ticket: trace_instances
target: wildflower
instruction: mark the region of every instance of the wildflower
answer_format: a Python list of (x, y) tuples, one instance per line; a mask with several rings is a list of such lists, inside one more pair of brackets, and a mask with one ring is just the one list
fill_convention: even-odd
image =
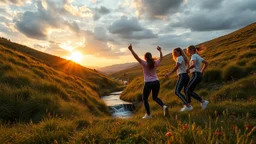
[(184, 124), (183, 127), (183, 129), (188, 129), (190, 127), (186, 124)]
[(246, 130), (247, 130), (251, 128), (251, 126), (247, 124), (246, 126), (245, 124)]
[(171, 137), (172, 135), (172, 133), (171, 132), (167, 132), (166, 135), (167, 137)]
[(119, 121), (115, 121), (114, 123), (115, 125), (119, 125), (121, 123)]
[(249, 101), (253, 101), (253, 97), (252, 95), (249, 99)]
[(235, 119), (236, 119), (236, 116), (234, 115), (230, 115), (230, 118)]
[(221, 132), (216, 132), (213, 134), (218, 135), (223, 135), (225, 133)]
[(235, 126), (234, 125), (230, 125), (230, 129), (235, 130)]

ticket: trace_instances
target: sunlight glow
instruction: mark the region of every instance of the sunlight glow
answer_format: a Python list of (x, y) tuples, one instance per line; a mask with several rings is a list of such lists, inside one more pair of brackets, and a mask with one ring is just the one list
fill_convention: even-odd
[(77, 52), (72, 52), (70, 56), (66, 58), (69, 60), (71, 60), (78, 63), (81, 62), (82, 57), (83, 57), (81, 53), (76, 51)]

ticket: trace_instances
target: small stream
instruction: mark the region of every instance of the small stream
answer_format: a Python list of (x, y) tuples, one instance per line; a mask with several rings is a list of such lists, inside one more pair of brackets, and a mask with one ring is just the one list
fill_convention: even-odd
[(132, 110), (134, 109), (134, 105), (132, 103), (124, 101), (120, 99), (120, 94), (123, 92), (121, 91), (117, 92), (114, 92), (108, 95), (109, 96), (104, 96), (100, 98), (106, 103), (106, 104), (110, 109), (111, 112), (113, 117), (124, 118), (128, 118), (132, 116), (133, 114)]

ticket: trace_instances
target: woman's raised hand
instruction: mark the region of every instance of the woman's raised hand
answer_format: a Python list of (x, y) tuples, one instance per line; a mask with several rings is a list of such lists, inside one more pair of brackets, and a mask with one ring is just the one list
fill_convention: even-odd
[(132, 46), (131, 43), (128, 47), (129, 50), (132, 50)]
[(161, 47), (157, 46), (157, 50), (160, 51), (161, 51)]

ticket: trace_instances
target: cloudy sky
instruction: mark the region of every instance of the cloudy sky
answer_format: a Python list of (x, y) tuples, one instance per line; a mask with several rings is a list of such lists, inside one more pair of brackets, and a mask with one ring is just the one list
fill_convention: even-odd
[(185, 47), (192, 44), (197, 44), (220, 36), (231, 32), (252, 23), (256, 21), (256, 0), (157, 0), (0, 0), (0, 36), (28, 46), (38, 50), (66, 58), (76, 52), (82, 54), (82, 59), (78, 62), (85, 66), (105, 66), (115, 64), (135, 61), (127, 49), (128, 44), (132, 43), (136, 52), (142, 57), (145, 52), (152, 52), (155, 57), (159, 55), (156, 49), (157, 44), (162, 47), (164, 54), (169, 54), (174, 47)]

